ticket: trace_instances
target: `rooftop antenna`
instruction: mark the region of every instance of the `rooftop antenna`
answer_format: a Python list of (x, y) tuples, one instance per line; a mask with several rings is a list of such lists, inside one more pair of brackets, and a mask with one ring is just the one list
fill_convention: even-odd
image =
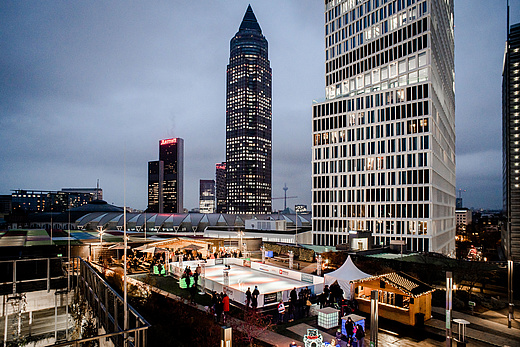
[(509, 44), (510, 25), (510, 17), (509, 13), (510, 11), (509, 0), (507, 0), (507, 40)]
[(96, 200), (99, 200), (99, 179), (97, 179), (96, 194)]
[(286, 207), (287, 199), (287, 192), (288, 188), (285, 182), (284, 184), (284, 188), (283, 186), (284, 194), (284, 210), (286, 210), (287, 206)]

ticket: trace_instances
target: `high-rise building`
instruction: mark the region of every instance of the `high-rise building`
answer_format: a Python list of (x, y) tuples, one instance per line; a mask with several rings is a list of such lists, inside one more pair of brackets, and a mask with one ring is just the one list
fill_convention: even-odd
[(216, 164), (216, 210), (217, 213), (227, 213), (226, 202), (226, 162)]
[(215, 213), (215, 180), (200, 180), (199, 201), (199, 213)]
[(159, 148), (159, 160), (149, 162), (148, 167), (148, 211), (160, 213), (183, 213), (183, 173), (184, 151), (184, 142), (182, 138), (160, 139)]
[(271, 102), (271, 70), (268, 58), (268, 43), (263, 35), (252, 9), (248, 6), (239, 30), (231, 40), (230, 45), (230, 57), (227, 69), (226, 126), (226, 162), (227, 212), (232, 214), (239, 213), (251, 214), (256, 213), (271, 213), (271, 125), (272, 121)]
[(153, 212), (164, 213), (163, 197), (163, 193), (164, 169), (164, 161), (149, 161), (148, 164), (148, 211)]
[(519, 122), (520, 118), (520, 22), (509, 27), (504, 60), (503, 75), (503, 194), (503, 204), (504, 212), (507, 222), (502, 230), (502, 243), (508, 259), (515, 260), (520, 260), (520, 156), (519, 152), (520, 146), (519, 142), (520, 130)]
[(376, 245), (405, 244), (408, 250), (440, 252), (453, 256), (455, 247), (455, 128), (453, 0), (382, 1), (325, 0), (326, 101), (313, 104), (313, 134), (312, 158), (313, 170), (313, 242), (319, 245), (334, 245), (347, 242), (349, 233), (367, 232)]

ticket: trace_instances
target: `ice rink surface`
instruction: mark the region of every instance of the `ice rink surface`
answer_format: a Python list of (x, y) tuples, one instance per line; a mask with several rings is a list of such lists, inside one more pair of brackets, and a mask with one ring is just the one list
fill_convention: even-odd
[[(244, 267), (237, 265), (231, 265), (229, 272), (229, 286), (234, 289), (245, 292), (249, 286), (252, 292), (256, 284), (261, 294), (270, 293), (293, 289), (294, 287), (299, 288), (309, 286), (309, 283), (299, 281), (275, 275), (252, 269), (248, 267)], [(208, 266), (205, 270), (206, 278), (219, 283), (223, 285), (224, 279), (223, 270), (225, 269), (225, 265), (219, 264), (220, 265)]]

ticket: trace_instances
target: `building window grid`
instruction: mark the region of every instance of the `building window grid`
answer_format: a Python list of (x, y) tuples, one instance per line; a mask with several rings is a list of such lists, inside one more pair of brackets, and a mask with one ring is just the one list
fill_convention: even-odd
[[(406, 8), (401, 9), (402, 12), (398, 13), (387, 11), (391, 14), (388, 16), (386, 15), (375, 23), (370, 23), (370, 25), (363, 26), (373, 30), (375, 24), (382, 21), (380, 31), (385, 34), (393, 32), (404, 26), (406, 27), (410, 21), (415, 21), (424, 16), (428, 15), (428, 10), (426, 4), (426, 0), (418, 5), (412, 7), (421, 8), (418, 15), (412, 16), (413, 9), (411, 8), (407, 10)], [(351, 41), (357, 37), (359, 37), (359, 29), (354, 32), (351, 30), (345, 35), (346, 29), (352, 28), (353, 23), (347, 23), (343, 26), (334, 26), (335, 21), (326, 24), (326, 33), (330, 35), (326, 37), (325, 41), (327, 48), (334, 45), (341, 45)], [(400, 18), (399, 25), (390, 25), (390, 30), (388, 30), (389, 22), (398, 18)], [(378, 12), (376, 8), (372, 13), (367, 14), (367, 17), (371, 17)], [(329, 33), (329, 29), (333, 26), (335, 30)], [(330, 51), (337, 51), (336, 46), (334, 46)], [(386, 20), (390, 16), (393, 18)], [(343, 39), (338, 40), (338, 36)], [(370, 42), (370, 39), (364, 40)], [(356, 23), (360, 23), (360, 21), (356, 21)], [(387, 6), (392, 6), (392, 3)]]
[[(314, 154), (315, 158), (316, 160), (317, 158), (315, 157), (318, 157), (316, 150)], [(410, 61), (407, 62), (410, 64)], [(315, 174), (316, 174), (316, 172), (312, 173)], [(314, 128), (313, 130), (315, 130)], [(324, 158), (323, 160), (325, 160)], [(425, 3), (426, 5), (426, 2)], [(409, 66), (410, 68), (410, 65)]]

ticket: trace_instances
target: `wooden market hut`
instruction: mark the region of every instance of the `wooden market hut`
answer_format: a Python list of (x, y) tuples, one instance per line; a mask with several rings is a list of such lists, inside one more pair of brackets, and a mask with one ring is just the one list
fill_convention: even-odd
[(396, 272), (387, 274), (369, 277), (352, 281), (355, 293), (354, 297), (357, 301), (360, 311), (370, 314), (370, 306), (371, 290), (379, 290), (379, 316), (388, 319), (412, 326), (417, 325), (421, 325), (424, 321), (431, 318), (431, 305), (432, 293), (435, 289), (424, 283), (402, 272)]

